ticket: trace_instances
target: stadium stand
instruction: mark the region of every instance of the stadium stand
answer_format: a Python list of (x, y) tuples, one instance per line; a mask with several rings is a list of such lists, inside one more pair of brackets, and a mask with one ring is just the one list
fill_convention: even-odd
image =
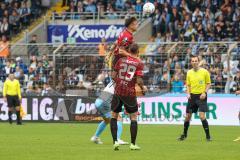
[[(154, 2), (157, 9), (152, 16), (153, 32), (149, 42), (141, 45), (141, 55), (145, 64), (144, 70), (145, 74), (144, 80), (150, 92), (158, 92), (163, 89), (167, 89), (172, 92), (181, 93), (185, 91), (185, 87), (184, 76), (190, 67), (189, 60), (191, 55), (198, 55), (199, 57), (201, 66), (209, 70), (212, 77), (212, 93), (232, 93), (240, 87), (239, 81), (240, 73), (240, 65), (239, 61), (240, 57), (240, 44), (233, 41), (238, 41), (240, 29), (239, 23), (240, 17), (240, 2), (228, 0), (217, 1), (201, 0), (192, 1), (178, 0), (173, 0), (169, 1), (160, 1)], [(50, 84), (61, 92), (65, 92), (68, 89), (78, 88), (87, 90), (97, 92), (109, 81), (109, 73), (104, 63), (103, 57), (99, 55), (97, 44), (65, 44), (59, 49), (54, 58), (53, 53), (57, 46), (36, 44), (33, 40), (32, 44), (14, 47), (18, 50), (28, 50), (29, 57), (24, 57), (25, 55), (18, 57), (13, 57), (9, 59), (1, 58), (0, 75), (1, 83), (5, 80), (6, 76), (9, 72), (14, 72), (20, 79), (26, 90), (31, 89), (32, 83), (34, 87), (39, 94), (44, 82)], [(105, 3), (105, 1), (85, 1), (76, 0), (72, 1), (63, 1), (63, 5), (53, 8), (55, 19), (59, 16), (65, 20), (85, 19), (92, 19), (91, 15), (101, 11), (104, 16), (100, 17), (109, 19), (122, 18), (126, 17), (126, 13), (130, 15), (132, 13), (141, 13), (143, 5), (145, 1), (125, 1), (117, 0), (110, 3)]]
[(47, 9), (44, 5), (40, 4), (43, 2), (40, 0), (13, 0), (11, 1), (0, 1), (0, 7), (1, 5), (0, 12), (0, 36), (4, 36), (3, 35), (7, 37), (7, 39), (11, 39), (14, 35), (18, 34), (22, 30), (27, 28), (31, 23), (42, 15), (44, 14)]
[(239, 10), (240, 2), (237, 0), (212, 0), (214, 1), (206, 0), (187, 1), (185, 0), (171, 0), (170, 3), (163, 1), (158, 2), (160, 3), (154, 2), (157, 7), (153, 16), (153, 36), (158, 36), (164, 41), (222, 41), (230, 41), (239, 40), (239, 36), (238, 34), (240, 30), (239, 21), (240, 17)]

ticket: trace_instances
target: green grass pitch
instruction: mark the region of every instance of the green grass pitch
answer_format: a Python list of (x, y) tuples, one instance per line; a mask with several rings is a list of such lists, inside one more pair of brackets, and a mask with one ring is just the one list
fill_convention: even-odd
[[(240, 153), (240, 142), (234, 142), (232, 141), (240, 135), (240, 127), (233, 126), (229, 127), (225, 126), (210, 126), (210, 130), (214, 141), (207, 143), (202, 126), (190, 126), (188, 139), (184, 142), (180, 142), (176, 140), (182, 131), (182, 125), (139, 125), (139, 132), (137, 140), (137, 144), (141, 147), (141, 151), (130, 151), (128, 145), (124, 146), (121, 146), (119, 151), (113, 151), (110, 131), (109, 127), (106, 129), (101, 138), (104, 143), (103, 145), (96, 145), (89, 141), (95, 131), (97, 124), (79, 123), (26, 123), (22, 126), (18, 126), (14, 124), (10, 125), (7, 123), (0, 123), (0, 159), (3, 160), (116, 160), (168, 160), (216, 160), (234, 160), (239, 159)], [(122, 140), (130, 141), (129, 125), (124, 125)]]

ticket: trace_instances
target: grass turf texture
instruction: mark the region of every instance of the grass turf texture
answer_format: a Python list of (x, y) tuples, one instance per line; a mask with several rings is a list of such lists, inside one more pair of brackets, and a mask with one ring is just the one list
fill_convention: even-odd
[[(101, 138), (104, 143), (103, 145), (96, 145), (89, 141), (95, 131), (97, 124), (77, 123), (70, 124), (68, 123), (26, 123), (22, 126), (18, 126), (14, 124), (10, 125), (7, 123), (0, 123), (0, 159), (17, 160), (80, 160), (78, 159), (87, 160), (127, 160), (131, 159), (144, 160), (163, 160), (167, 159), (182, 160), (194, 160), (215, 159), (219, 160), (228, 159), (238, 159), (240, 154), (240, 142), (232, 142), (236, 137), (240, 136), (240, 127), (214, 126), (209, 127), (213, 137), (213, 142), (206, 142), (204, 132), (201, 126), (190, 126), (189, 131), (189, 136), (186, 141), (180, 142), (176, 140), (182, 131), (182, 126), (178, 125), (139, 125), (139, 132), (137, 140), (137, 144), (141, 147), (141, 151), (130, 151), (129, 145), (121, 146), (119, 151), (113, 151), (110, 131), (109, 126), (101, 137)], [(124, 125), (122, 140), (130, 141), (129, 125)]]

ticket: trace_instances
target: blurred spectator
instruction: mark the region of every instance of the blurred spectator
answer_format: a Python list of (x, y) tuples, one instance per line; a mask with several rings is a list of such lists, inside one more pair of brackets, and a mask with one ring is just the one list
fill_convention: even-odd
[(4, 17), (1, 25), (0, 26), (0, 34), (1, 36), (4, 35), (6, 36), (10, 34), (10, 26), (8, 22), (8, 18), (6, 17)]
[(106, 40), (107, 39), (103, 38), (102, 37), (101, 42), (98, 46), (99, 57), (100, 56), (105, 56), (107, 47), (108, 47), (106, 41)]
[(28, 55), (31, 56), (39, 56), (39, 50), (37, 44), (36, 46), (37, 40), (37, 35), (33, 34), (35, 35), (32, 35), (32, 38), (30, 42), (29, 41), (28, 51)]
[(214, 80), (215, 93), (224, 93), (225, 86), (225, 82), (223, 81), (223, 77), (221, 75), (217, 75), (217, 76)]
[(21, 57), (17, 57), (16, 60), (16, 65), (20, 67), (23, 71), (24, 74), (27, 74), (28, 72), (28, 67), (27, 66), (23, 61)]
[(155, 43), (155, 38), (153, 37), (150, 38), (150, 42), (151, 43), (147, 44), (145, 51), (145, 54), (148, 55), (155, 55), (157, 47), (158, 47), (157, 43)]
[(124, 9), (124, 5), (125, 1), (123, 0), (116, 0), (115, 5), (117, 10), (123, 10)]
[(238, 91), (240, 88), (240, 72), (239, 70), (234, 78), (234, 82), (236, 82), (237, 86), (236, 85)]
[(235, 93), (236, 89), (237, 89), (236, 86), (236, 82), (234, 81), (232, 76), (230, 76), (226, 83), (225, 88), (225, 93)]
[(30, 23), (30, 17), (31, 11), (29, 7), (27, 6), (27, 2), (23, 2), (19, 11), (20, 16), (21, 18), (20, 19), (24, 27), (27, 27)]
[(79, 78), (74, 71), (65, 81), (65, 83), (69, 86), (76, 86), (79, 82)]
[(171, 83), (171, 92), (176, 93), (182, 93), (183, 92), (184, 82), (181, 80), (179, 78), (176, 74), (174, 77), (174, 79)]
[(137, 12), (142, 12), (143, 4), (141, 1), (142, 0), (138, 0), (136, 1), (135, 10)]
[(49, 67), (49, 63), (48, 58), (46, 54), (44, 54), (43, 53), (42, 58), (43, 67), (45, 67), (45, 69)]
[(82, 2), (80, 0), (77, 4), (76, 10), (77, 14), (75, 15), (76, 19), (84, 18), (85, 17), (81, 15), (82, 13), (83, 11), (84, 13), (84, 7)]
[(6, 75), (7, 78), (8, 76), (11, 72), (11, 67), (12, 69), (10, 61), (8, 61), (7, 60), (6, 65), (4, 68), (5, 72), (4, 72)]
[(18, 66), (17, 66), (14, 74), (15, 78), (19, 80), (21, 75), (21, 68)]
[(30, 60), (30, 68), (31, 68), (35, 71), (37, 68), (37, 63), (38, 65), (37, 58), (36, 56), (32, 56)]
[(157, 45), (159, 45), (163, 42), (165, 41), (164, 36), (159, 32), (158, 31), (156, 38), (155, 39), (155, 43), (156, 41)]
[(55, 93), (53, 89), (52, 89), (48, 83), (44, 83), (42, 93), (41, 91), (41, 96), (51, 96), (55, 95)]
[(161, 15), (159, 9), (156, 9), (155, 12), (155, 14), (153, 18), (153, 27), (152, 31), (153, 29), (153, 34), (151, 35), (156, 36), (157, 33), (160, 32), (160, 21)]
[(27, 27), (33, 19), (40, 17), (40, 15), (44, 13), (44, 9), (43, 7), (42, 0), (8, 0), (10, 1), (4, 0), (6, 1), (0, 1), (0, 36), (3, 35), (7, 36), (8, 39), (11, 39), (12, 36), (14, 36), (22, 30), (22, 29)]
[(170, 76), (168, 72), (167, 71), (163, 71), (163, 76), (162, 74), (161, 81), (162, 87), (166, 87), (168, 82), (170, 78)]
[(31, 4), (30, 11), (31, 9), (31, 14), (33, 17), (35, 19), (39, 17), (40, 17), (40, 16), (43, 11), (43, 9), (41, 5), (42, 1), (43, 0), (31, 0)]
[(19, 16), (17, 11), (15, 10), (14, 9), (11, 15), (10, 14), (9, 21), (10, 27), (13, 33), (13, 34), (17, 34), (19, 32), (20, 26), (20, 16)]
[(157, 69), (156, 69), (153, 76), (153, 83), (151, 84), (155, 85), (159, 85), (161, 81), (161, 75), (159, 70)]
[(118, 15), (117, 14), (114, 10), (112, 6), (108, 11), (107, 9), (107, 18), (110, 19), (117, 19)]
[(98, 10), (96, 10), (96, 4), (91, 0), (86, 1), (88, 2), (84, 1), (86, 2), (85, 5), (85, 12), (89, 12), (94, 13)]
[(0, 57), (5, 57), (5, 58), (9, 56), (9, 42), (7, 41), (7, 37), (4, 35), (2, 35), (0, 43)]
[(35, 85), (31, 86), (27, 86), (29, 87), (26, 89), (26, 95), (29, 96), (39, 96), (39, 94), (37, 90), (36, 89)]
[(66, 89), (65, 85), (64, 84), (64, 76), (63, 75), (59, 75), (58, 78), (58, 82), (56, 87), (56, 91), (62, 93), (64, 93)]

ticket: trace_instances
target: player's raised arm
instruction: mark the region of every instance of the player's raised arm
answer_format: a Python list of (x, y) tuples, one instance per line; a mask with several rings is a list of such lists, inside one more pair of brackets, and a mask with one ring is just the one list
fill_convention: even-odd
[(108, 51), (107, 52), (105, 59), (106, 62), (108, 62), (110, 58), (113, 54), (117, 46), (117, 41), (115, 41), (110, 47)]

